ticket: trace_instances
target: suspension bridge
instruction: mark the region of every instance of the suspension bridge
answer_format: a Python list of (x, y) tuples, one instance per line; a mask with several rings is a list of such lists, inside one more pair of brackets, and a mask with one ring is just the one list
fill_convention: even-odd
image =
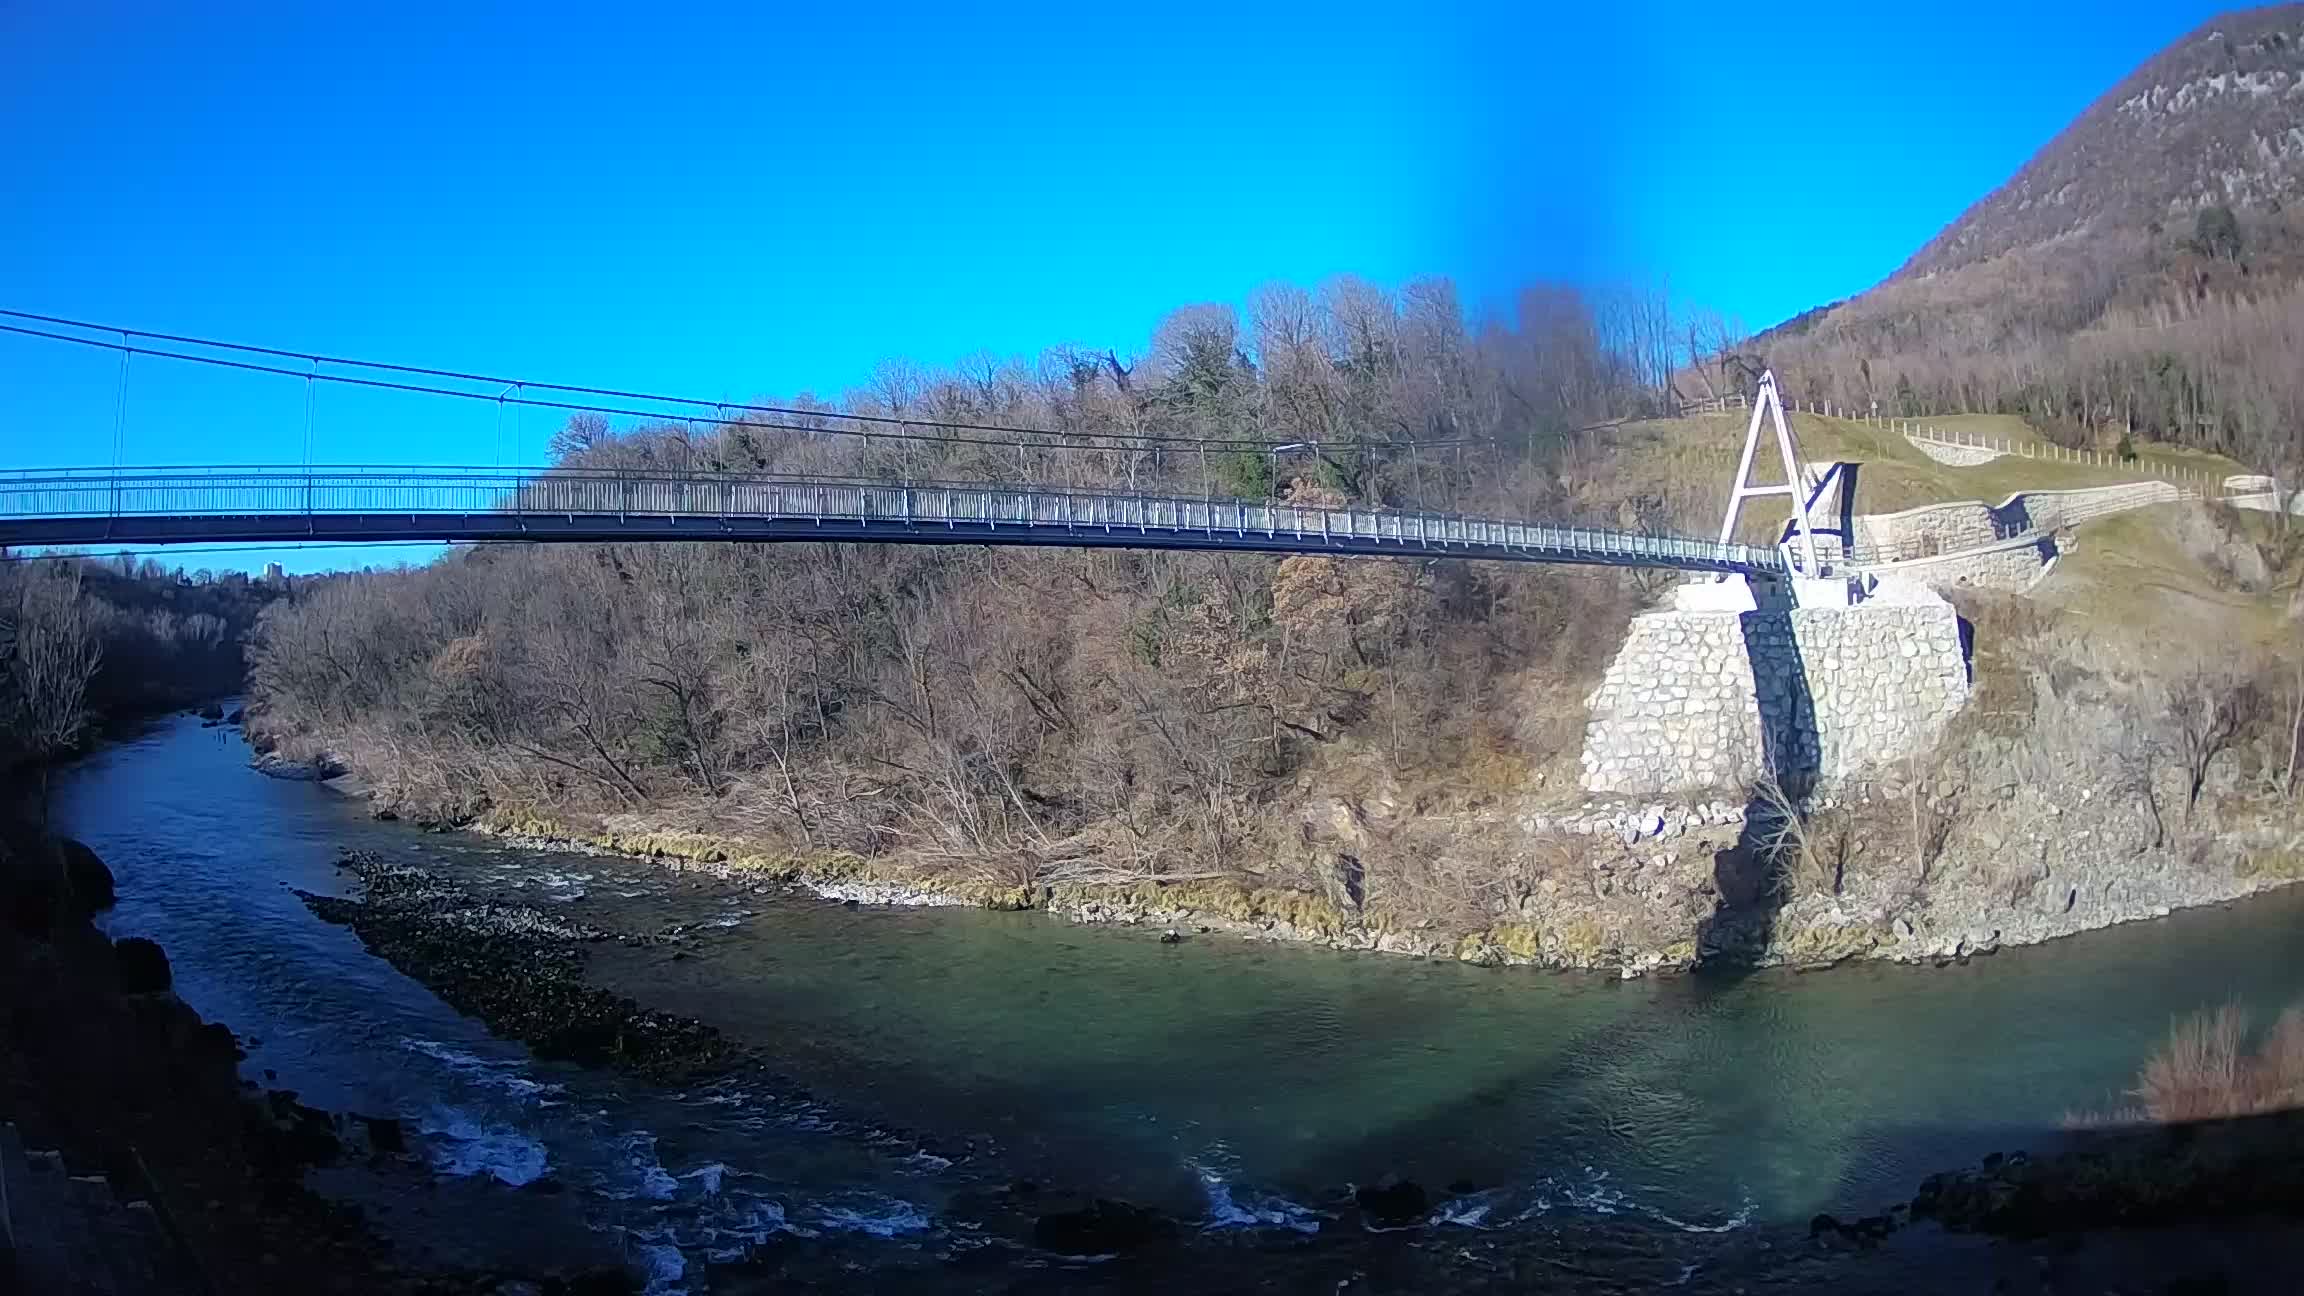
[[(0, 470), (0, 547), (143, 546), (202, 543), (731, 541), (1006, 545), (1420, 557), (1655, 568), (1758, 577), (1780, 577), (1794, 566), (1791, 547), (1737, 543), (1730, 524), (1716, 540), (1427, 510), (1083, 489), (1036, 480), (948, 481), (562, 465), (544, 468), (314, 464), (313, 394), (321, 384), (495, 405), (499, 427), (513, 408), (655, 420), (801, 438), (859, 437), (867, 447), (932, 445), (1015, 451), (1017, 459), (1088, 453), (1199, 459), (1205, 486), (1208, 455), (1294, 451), (1255, 440), (1048, 430), (723, 402), (314, 355), (0, 310), (0, 334), (119, 355), (112, 466)], [(122, 462), (133, 361), (139, 359), (205, 366), (303, 384), (305, 464), (132, 467)], [(1413, 456), (1470, 443), (1424, 441), (1383, 448)]]
[(84, 468), (0, 474), (0, 546), (157, 545), (198, 542), (407, 541), (788, 541), (1047, 546), (1437, 557), (1662, 568), (1755, 575), (1781, 573), (1785, 560), (1774, 547), (1430, 512), (975, 484), (759, 477), (732, 473), (651, 473), (573, 469), (527, 472), (475, 467)]

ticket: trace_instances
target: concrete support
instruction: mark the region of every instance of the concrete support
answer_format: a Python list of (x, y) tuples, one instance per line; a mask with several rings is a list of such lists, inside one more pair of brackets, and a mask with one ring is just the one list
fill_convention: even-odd
[[(1732, 543), (1744, 502), (1750, 498), (1781, 495), (1792, 500), (1793, 526), (1784, 547), (1788, 558), (1803, 572), (1813, 576), (1820, 571), (1809, 516), (1810, 485), (1804, 474), (1794, 438), (1786, 419), (1772, 370), (1763, 374), (1753, 403), (1747, 433), (1725, 511), (1720, 536), (1720, 543)], [(1753, 469), (1765, 422), (1771, 428), (1781, 464), (1783, 483), (1775, 485), (1752, 485)]]

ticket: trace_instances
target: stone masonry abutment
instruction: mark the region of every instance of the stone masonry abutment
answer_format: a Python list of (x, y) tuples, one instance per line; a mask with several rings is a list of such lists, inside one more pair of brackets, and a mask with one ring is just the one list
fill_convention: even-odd
[(1844, 607), (1746, 611), (1668, 610), (1639, 615), (1589, 705), (1581, 782), (1592, 793), (1648, 796), (1746, 788), (1771, 773), (1788, 786), (1834, 780), (1928, 749), (1970, 695), (1970, 678), (1958, 615), (1948, 603), (1922, 589), (1898, 589), (1893, 596)]

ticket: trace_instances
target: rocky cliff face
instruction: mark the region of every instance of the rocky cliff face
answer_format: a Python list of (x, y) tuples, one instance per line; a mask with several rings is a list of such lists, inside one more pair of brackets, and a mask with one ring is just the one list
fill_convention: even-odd
[(2141, 230), (2153, 223), (2187, 227), (2199, 210), (2211, 206), (2262, 209), (2304, 198), (2304, 5), (2293, 4), (2223, 15), (2176, 42), (2108, 91), (2007, 182), (1922, 248), (1896, 278), (1926, 277), (2051, 241), (2115, 229)]

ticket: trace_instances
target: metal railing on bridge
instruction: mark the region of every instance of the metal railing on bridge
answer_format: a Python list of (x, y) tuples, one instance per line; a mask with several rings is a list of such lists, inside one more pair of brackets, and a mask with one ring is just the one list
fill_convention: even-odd
[(1522, 560), (1766, 573), (1782, 571), (1785, 560), (1773, 547), (1441, 513), (1004, 485), (618, 470), (371, 466), (301, 467), (232, 466), (14, 471), (0, 474), (0, 544), (149, 542), (285, 535), (281, 521), (301, 519), (301, 534), (352, 539), (415, 536), (443, 539), (711, 538), (697, 523), (723, 523), (730, 539), (837, 539), (1183, 547), (1367, 553), (1397, 551)]

